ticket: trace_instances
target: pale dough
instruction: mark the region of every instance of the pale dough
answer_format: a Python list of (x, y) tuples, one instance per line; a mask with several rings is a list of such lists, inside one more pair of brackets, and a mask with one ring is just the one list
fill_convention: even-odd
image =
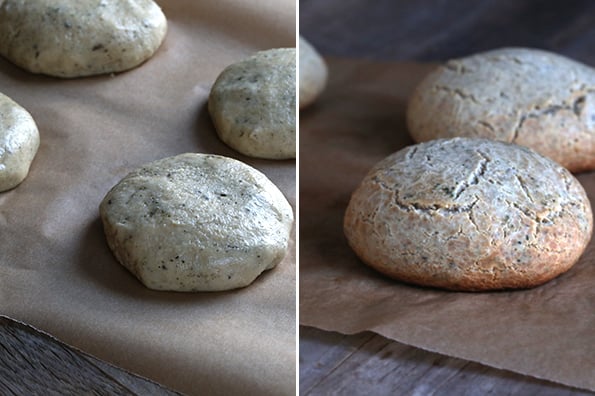
[(37, 152), (40, 142), (40, 138), (37, 126), (32, 117), (26, 110), (5, 95), (0, 94), (0, 191), (12, 189), (23, 181), (29, 172), (30, 166)]
[(296, 157), (296, 48), (281, 48), (258, 52), (253, 56), (227, 67), (217, 79), (212, 88), (208, 102), (208, 108), (217, 132), (222, 141), (239, 152), (248, 156), (269, 159), (288, 159)]
[(123, 71), (137, 66), (152, 56), (165, 38), (167, 26), (166, 18), (157, 4), (150, 0), (5, 0), (0, 3), (0, 54), (19, 66), (31, 72), (66, 78), (86, 76)]
[(285, 256), (293, 222), (292, 208), (278, 188), (263, 174), (242, 162), (222, 156), (202, 154), (182, 154), (150, 163), (132, 172), (111, 189), (100, 205), (100, 211), (108, 244), (119, 262), (134, 274), (148, 288), (160, 290), (189, 291), (219, 291), (247, 286), (261, 273), (276, 266)]
[(304, 108), (314, 102), (324, 89), (326, 85), (328, 76), (328, 69), (325, 62), (317, 51), (310, 43), (300, 36), (299, 41), (299, 107)]

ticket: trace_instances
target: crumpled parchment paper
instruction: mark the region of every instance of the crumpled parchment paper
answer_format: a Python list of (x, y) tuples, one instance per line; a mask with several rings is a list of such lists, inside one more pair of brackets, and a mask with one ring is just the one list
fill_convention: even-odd
[(295, 46), (295, 1), (274, 0), (198, 2), (189, 0), (158, 1), (169, 21), (166, 40), (153, 58), (136, 69), (117, 75), (65, 80), (30, 74), (0, 58), (0, 90), (26, 108), (33, 116), (40, 130), (41, 146), (26, 180), (14, 190), (0, 193), (0, 313), (24, 321), (88, 353), (187, 394), (294, 394), (296, 353), (295, 334), (295, 237), (285, 260), (245, 289), (219, 293), (175, 293), (150, 291), (118, 264), (106, 245), (97, 207), (109, 189), (132, 169), (153, 160), (186, 152), (205, 152), (235, 157), (263, 171), (282, 190), (295, 209), (295, 161), (270, 161), (247, 158), (227, 147), (217, 138), (205, 106), (210, 87), (223, 68), (262, 49)]
[[(577, 387), (595, 391), (595, 240), (591, 242), (580, 261), (568, 272), (544, 285), (530, 290), (481, 293), (463, 293), (411, 286), (387, 278), (364, 265), (349, 248), (342, 230), (342, 220), (350, 195), (370, 168), (381, 159), (413, 142), (407, 134), (405, 119), (406, 100), (415, 86), (434, 66), (426, 64), (402, 63), (379, 63), (335, 59), (330, 61), (330, 81), (326, 91), (316, 104), (300, 113), (300, 298), (300, 324), (348, 334), (369, 330), (400, 342), (428, 350)], [(593, 204), (595, 196), (595, 174), (591, 172), (578, 175)]]

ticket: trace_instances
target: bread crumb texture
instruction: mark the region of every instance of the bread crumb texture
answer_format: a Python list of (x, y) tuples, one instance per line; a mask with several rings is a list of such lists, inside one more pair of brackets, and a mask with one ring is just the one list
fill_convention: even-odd
[(211, 90), (208, 102), (208, 109), (220, 139), (235, 150), (247, 156), (269, 159), (290, 159), (296, 157), (296, 48), (278, 48), (259, 52), (244, 60), (228, 66), (218, 77)]
[(40, 142), (40, 138), (37, 126), (32, 117), (25, 109), (3, 94), (0, 94), (0, 192), (14, 188), (24, 180), (28, 174), (32, 162), (37, 152)]
[(300, 109), (304, 108), (313, 103), (326, 87), (328, 75), (328, 69), (326, 64), (323, 59), (313, 46), (300, 35), (299, 40), (299, 105)]
[(474, 291), (533, 287), (541, 284), (568, 270), (579, 258), (589, 242), (592, 231), (592, 215), (589, 201), (582, 186), (565, 168), (525, 147), (485, 139), (455, 138), (437, 140), (408, 147), (386, 158), (374, 167), (353, 194), (344, 218), (344, 230), (351, 247), (365, 263), (390, 277), (415, 284), (455, 290)]
[(523, 48), (503, 48), (449, 61), (428, 75), (416, 89), (409, 100), (407, 119), (410, 135), (418, 142), (459, 136), (488, 138), (527, 146), (556, 161), (573, 172), (595, 169), (595, 69), (560, 55), (540, 50)]
[(216, 155), (196, 154), (183, 154), (152, 162), (129, 174), (110, 190), (100, 205), (100, 212), (108, 244), (119, 262), (134, 274), (148, 288), (159, 290), (188, 291), (220, 291), (248, 286), (261, 273), (276, 266), (285, 256), (293, 222), (292, 208), (278, 188), (264, 175), (255, 169), (237, 160)]
[(167, 28), (166, 18), (157, 4), (151, 0), (5, 0), (0, 3), (0, 54), (19, 66), (31, 72), (66, 78), (78, 77), (124, 71), (137, 66), (152, 56), (161, 44), (165, 36)]

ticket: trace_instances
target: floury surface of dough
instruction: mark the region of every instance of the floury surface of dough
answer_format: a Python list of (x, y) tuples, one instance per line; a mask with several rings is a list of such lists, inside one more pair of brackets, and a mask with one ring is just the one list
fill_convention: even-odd
[(100, 205), (100, 211), (108, 244), (119, 262), (131, 271), (148, 288), (159, 290), (188, 291), (218, 291), (248, 286), (261, 273), (276, 266), (285, 256), (293, 222), (292, 208), (278, 188), (263, 174), (242, 162), (222, 156), (202, 154), (182, 154), (153, 162), (133, 171), (112, 188)]
[(5, 0), (0, 3), (0, 54), (15, 64), (31, 72), (66, 78), (78, 77), (124, 71), (137, 66), (152, 56), (161, 44), (165, 36), (167, 28), (166, 18), (157, 4), (151, 0)]
[(0, 192), (14, 188), (24, 180), (28, 173), (32, 162), (37, 152), (40, 142), (40, 138), (37, 126), (32, 117), (25, 109), (3, 94), (0, 94)]

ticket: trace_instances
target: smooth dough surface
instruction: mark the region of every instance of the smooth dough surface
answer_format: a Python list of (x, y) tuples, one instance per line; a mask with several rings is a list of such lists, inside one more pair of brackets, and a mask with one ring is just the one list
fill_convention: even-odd
[(324, 89), (326, 85), (328, 76), (328, 69), (323, 59), (311, 44), (300, 35), (299, 42), (299, 107), (304, 108), (314, 102)]
[(592, 214), (589, 201), (580, 183), (565, 168), (525, 147), (486, 139), (455, 138), (437, 140), (408, 147), (386, 158), (373, 168), (352, 196), (344, 220), (344, 230), (351, 247), (366, 264), (391, 277), (415, 284), (458, 290), (472, 291), (532, 287), (543, 283), (568, 270), (579, 258), (589, 242), (592, 231)]
[(22, 182), (28, 174), (32, 162), (37, 152), (40, 142), (40, 138), (37, 126), (32, 117), (25, 109), (3, 94), (0, 94), (0, 191), (12, 189)]
[(137, 66), (152, 56), (161, 44), (166, 34), (167, 24), (165, 16), (157, 4), (151, 0), (3, 0), (0, 4), (0, 54), (19, 66), (31, 72), (66, 78), (78, 77), (124, 71)]
[(262, 272), (277, 265), (285, 257), (293, 221), (292, 208), (278, 188), (259, 171), (239, 161), (221, 156), (201, 154), (182, 154), (150, 163), (130, 173), (111, 189), (100, 205), (100, 212), (108, 244), (119, 262), (129, 270), (148, 288), (159, 290), (186, 291), (219, 291), (247, 286)]
[(535, 49), (519, 48), (503, 48), (449, 61), (428, 75), (416, 89), (410, 98), (407, 117), (410, 134), (418, 142), (458, 136), (481, 137), (520, 144), (529, 147), (561, 164), (573, 172), (595, 169), (595, 69), (553, 53)]
[(259, 52), (244, 60), (229, 66), (221, 73), (212, 87), (208, 102), (208, 108), (217, 132), (221, 140), (237, 151), (248, 156), (269, 159), (285, 159), (296, 158), (296, 48), (279, 48)]

